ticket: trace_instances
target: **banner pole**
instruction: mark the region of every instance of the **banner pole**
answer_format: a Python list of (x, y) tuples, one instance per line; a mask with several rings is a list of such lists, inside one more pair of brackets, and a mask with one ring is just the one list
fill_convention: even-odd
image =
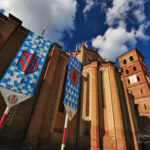
[(10, 107), (7, 106), (3, 115), (0, 121), (0, 130), (1, 130), (5, 121), (8, 114), (10, 110)]
[(63, 137), (62, 141), (61, 150), (64, 150), (65, 146), (65, 141), (67, 129), (68, 123), (68, 113), (66, 113), (65, 123), (64, 128)]
[(43, 32), (42, 30), (41, 36), (43, 36), (47, 27), (48, 24), (47, 23), (44, 27)]

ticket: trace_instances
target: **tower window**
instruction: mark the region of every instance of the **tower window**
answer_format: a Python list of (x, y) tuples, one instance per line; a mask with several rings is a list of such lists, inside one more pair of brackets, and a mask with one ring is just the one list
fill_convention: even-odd
[(123, 64), (127, 64), (127, 62), (125, 58), (123, 61)]
[(143, 90), (141, 88), (141, 94), (143, 94)]
[(133, 56), (131, 56), (129, 57), (130, 61), (133, 61), (134, 60)]
[(128, 84), (130, 84), (130, 80), (128, 78)]
[(135, 72), (137, 70), (135, 66), (134, 65), (133, 69)]
[(86, 88), (87, 92), (86, 95), (87, 93), (86, 98), (87, 98), (86, 101), (86, 116), (89, 116), (89, 102), (90, 96), (89, 98), (90, 85), (90, 74), (88, 74), (87, 77), (87, 90)]
[(137, 80), (140, 81), (140, 79), (137, 75)]
[(127, 68), (126, 73), (127, 74), (129, 74), (129, 70)]
[(147, 109), (146, 105), (144, 104), (145, 111)]

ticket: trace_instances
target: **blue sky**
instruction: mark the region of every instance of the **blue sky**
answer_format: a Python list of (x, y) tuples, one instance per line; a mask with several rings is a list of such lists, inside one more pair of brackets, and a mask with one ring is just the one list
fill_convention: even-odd
[(40, 34), (43, 27), (48, 22), (48, 27), (46, 31), (44, 36), (50, 40), (58, 43), (63, 46), (63, 49), (69, 51), (74, 50), (77, 44), (80, 46), (83, 41), (86, 41), (87, 46), (91, 48), (96, 47), (99, 54), (108, 60), (116, 61), (116, 57), (124, 53), (133, 48), (138, 48), (145, 57), (145, 61), (149, 71), (150, 72), (150, 19), (150, 0), (76, 0), (78, 1), (72, 0), (18, 0), (0, 0), (0, 12), (8, 16), (8, 13), (11, 13), (23, 21), (23, 26), (39, 34)]

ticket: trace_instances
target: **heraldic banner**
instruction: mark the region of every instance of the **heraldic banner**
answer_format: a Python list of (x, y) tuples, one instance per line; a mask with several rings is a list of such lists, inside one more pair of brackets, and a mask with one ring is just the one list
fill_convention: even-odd
[(66, 111), (68, 113), (68, 117), (70, 121), (71, 120), (75, 114), (77, 110), (78, 100), (79, 96), (80, 84), (81, 66), (81, 62), (75, 57), (71, 54), (70, 57), (69, 61), (67, 77), (65, 91), (64, 100), (64, 104)]
[(53, 43), (46, 39), (41, 36), (39, 36), (32, 32), (29, 32), (24, 42), (13, 60), (3, 77), (0, 82), (0, 90), (8, 107), (11, 107), (20, 103), (24, 101), (33, 96), (34, 91), (36, 87), (38, 80), (44, 64), (47, 55), (51, 44)]

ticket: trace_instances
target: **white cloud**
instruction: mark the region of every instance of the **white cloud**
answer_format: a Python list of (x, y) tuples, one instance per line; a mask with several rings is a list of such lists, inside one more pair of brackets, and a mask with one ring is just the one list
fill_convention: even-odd
[[(107, 8), (105, 12), (106, 12), (106, 21), (105, 23), (109, 26), (104, 35), (99, 35), (95, 38), (92, 39), (92, 46), (96, 48), (98, 48), (100, 55), (110, 60), (116, 60), (114, 59), (128, 50), (135, 47), (136, 43), (137, 43), (137, 39), (148, 40), (150, 39), (150, 36), (144, 34), (145, 30), (150, 24), (150, 22), (146, 21), (146, 17), (144, 13), (144, 8), (145, 0), (141, 1), (142, 0), (113, 0), (112, 7), (113, 8)], [(129, 28), (127, 31), (127, 23), (126, 19), (130, 20), (129, 19), (129, 14), (130, 12), (130, 16), (134, 17), (135, 21), (134, 23), (138, 24), (137, 25), (137, 29), (134, 28), (134, 26), (132, 26), (129, 32)]]
[(115, 29), (110, 27), (105, 33), (104, 36), (99, 35), (94, 39), (92, 41), (92, 45), (100, 50), (99, 51), (99, 52), (101, 56), (110, 60), (115, 60), (116, 56), (118, 56), (120, 55), (128, 50), (127, 44), (131, 46), (135, 45), (136, 43), (135, 34), (135, 30), (133, 30), (129, 32), (126, 31), (126, 29), (120, 26), (119, 27)]
[(129, 15), (129, 13), (133, 13), (131, 14), (134, 15), (138, 22), (139, 23), (145, 20), (144, 8), (145, 0), (117, 0), (113, 0), (113, 6), (112, 8), (108, 8), (106, 14), (106, 22), (109, 26), (110, 25), (118, 24), (118, 21), (127, 19)]
[(94, 0), (85, 0), (86, 5), (84, 9), (83, 8), (83, 13), (86, 13), (91, 10), (91, 9), (94, 5)]
[(136, 32), (136, 37), (141, 39), (148, 40), (150, 39), (150, 36), (144, 34), (144, 30), (149, 27), (150, 23), (149, 21), (148, 23), (144, 24), (142, 24), (140, 25), (138, 30)]
[(145, 20), (145, 14), (142, 14), (144, 13), (140, 10), (134, 10), (133, 15), (134, 13), (134, 15), (138, 21), (139, 22), (141, 22)]
[(121, 20), (123, 20), (125, 18), (126, 14), (129, 9), (128, 2), (130, 0), (113, 0), (113, 6), (112, 8), (108, 8), (106, 15), (106, 23), (109, 25), (113, 25), (116, 21)]
[(74, 20), (76, 12), (77, 6), (77, 2), (74, 0), (25, 0), (0, 0), (0, 9), (4, 9), (5, 11), (5, 15), (8, 15), (9, 12), (18, 18), (23, 21), (23, 26), (39, 34), (40, 34), (45, 24), (48, 23), (48, 26), (45, 33), (45, 36), (49, 39), (53, 41), (58, 42), (62, 37), (64, 31), (72, 32), (70, 31), (74, 29)]

